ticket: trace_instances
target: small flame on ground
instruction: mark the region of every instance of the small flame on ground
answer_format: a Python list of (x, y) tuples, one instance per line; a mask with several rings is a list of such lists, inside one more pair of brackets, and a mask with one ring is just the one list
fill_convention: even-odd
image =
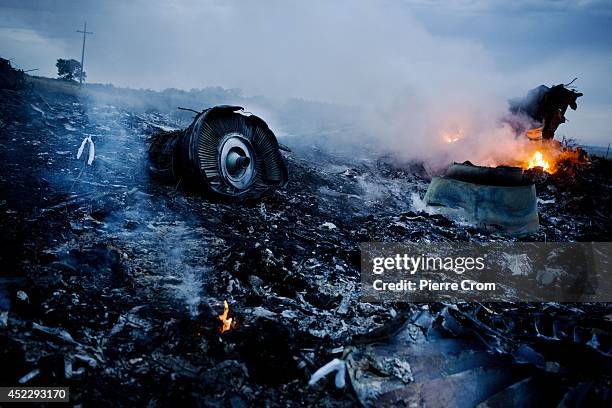
[(546, 160), (545, 160), (543, 155), (540, 151), (536, 151), (531, 159), (529, 160), (527, 164), (527, 168), (541, 167), (543, 170), (549, 172), (551, 168), (551, 167), (550, 163)]
[(233, 318), (228, 318), (229, 311), (229, 307), (228, 303), (225, 299), (224, 302), (224, 313), (218, 316), (219, 319), (222, 323), (222, 327), (220, 328), (220, 332), (223, 333), (230, 330), (232, 328)]

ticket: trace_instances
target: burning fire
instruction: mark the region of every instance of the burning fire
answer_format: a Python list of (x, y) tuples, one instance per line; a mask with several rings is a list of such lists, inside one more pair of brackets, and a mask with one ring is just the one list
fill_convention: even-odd
[(446, 136), (445, 141), (450, 144), (450, 143), (454, 143), (458, 141), (459, 139), (459, 137), (455, 136)]
[(461, 131), (458, 131), (454, 132), (442, 132), (441, 136), (444, 141), (449, 144), (454, 143), (455, 143), (461, 139), (463, 135)]
[(233, 318), (228, 318), (229, 311), (229, 307), (228, 303), (225, 299), (224, 302), (224, 313), (218, 316), (219, 319), (222, 323), (222, 327), (220, 328), (220, 332), (223, 333), (230, 330), (232, 328)]
[(544, 156), (541, 151), (536, 151), (532, 157), (527, 163), (527, 167), (528, 169), (536, 167), (541, 167), (544, 171), (549, 172), (550, 172), (551, 168), (550, 162), (544, 158)]
[(523, 159), (521, 167), (525, 169), (530, 169), (536, 167), (540, 167), (548, 173), (553, 174), (558, 170), (561, 163), (587, 163), (588, 159), (584, 156), (580, 147), (575, 149), (569, 148), (560, 149), (560, 146), (553, 144), (542, 146), (531, 155), (527, 154), (527, 158)]
[[(515, 138), (513, 144), (508, 140), (501, 143), (495, 151), (474, 161), (476, 165), (493, 166), (502, 165), (506, 166), (519, 167), (525, 170), (539, 168), (548, 174), (552, 174), (569, 165), (589, 162), (581, 147), (577, 147), (572, 143), (566, 143), (566, 141), (548, 140), (542, 138), (542, 128), (528, 129), (521, 139)], [(441, 142), (449, 145), (449, 149), (455, 149), (456, 143), (461, 144), (466, 134), (457, 126), (453, 125), (437, 134)], [(491, 149), (485, 146), (483, 152)]]

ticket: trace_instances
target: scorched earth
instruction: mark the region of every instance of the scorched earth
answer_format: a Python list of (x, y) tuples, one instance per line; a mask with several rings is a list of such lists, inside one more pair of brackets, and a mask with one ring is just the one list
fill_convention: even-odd
[[(315, 138), (278, 137), (294, 151), (285, 155), (289, 171), (288, 186), (254, 203), (225, 203), (206, 200), (199, 194), (150, 180), (147, 170), (147, 139), (155, 130), (185, 128), (192, 116), (174, 109), (190, 93), (180, 93), (164, 108), (134, 104), (120, 93), (101, 102), (93, 89), (79, 91), (32, 78), (30, 90), (0, 90), (0, 182), (1, 186), (0, 381), (3, 385), (68, 385), (75, 405), (161, 406), (176, 403), (225, 406), (306, 404), (339, 405), (371, 404), (382, 395), (390, 402), (410, 395), (429, 402), (460, 395), (466, 405), (496, 398), (511, 389), (518, 395), (545, 395), (555, 401), (578, 397), (595, 402), (610, 401), (610, 307), (604, 305), (520, 304), (371, 304), (359, 302), (359, 242), (402, 241), (427, 242), (507, 240), (425, 209), (421, 201), (430, 177), (422, 166), (369, 155), (357, 160), (319, 147)], [(610, 164), (595, 158), (588, 167), (561, 169), (551, 176), (542, 175), (538, 188), (541, 228), (535, 235), (521, 239), (541, 241), (610, 240)], [(332, 377), (308, 386), (312, 374), (329, 361), (348, 383), (337, 390)], [(96, 149), (91, 166), (75, 155), (84, 138), (91, 137)], [(481, 388), (464, 393), (444, 384), (452, 373), (454, 384), (482, 384)], [(203, 101), (202, 109), (220, 101), (249, 105), (228, 95)], [(403, 356), (388, 348), (398, 343), (398, 336), (409, 346)], [(525, 386), (546, 379), (544, 389)]]

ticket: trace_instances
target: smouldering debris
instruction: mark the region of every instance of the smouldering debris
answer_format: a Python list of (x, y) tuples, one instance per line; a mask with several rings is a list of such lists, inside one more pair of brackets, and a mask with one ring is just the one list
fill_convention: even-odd
[[(0, 374), (3, 383), (17, 384), (25, 375), (40, 370), (27, 384), (66, 383), (76, 405), (168, 405), (179, 402), (189, 405), (305, 405), (352, 406), (376, 397), (362, 394), (373, 383), (398, 390), (394, 398), (433, 397), (423, 386), (428, 375), (440, 384), (444, 360), (466, 382), (513, 375), (514, 361), (525, 361), (539, 378), (551, 376), (553, 383), (575, 388), (576, 396), (562, 386), (559, 395), (568, 400), (584, 394), (592, 406), (602, 402), (601, 381), (609, 381), (609, 306), (541, 304), (443, 305), (370, 304), (359, 302), (360, 241), (402, 241), (425, 242), (519, 240), (482, 230), (421, 204), (431, 178), (420, 163), (401, 166), (387, 158), (357, 159), (319, 150), (293, 147), (285, 157), (290, 177), (284, 188), (272, 190), (256, 203), (215, 202), (151, 179), (148, 170), (148, 139), (162, 127), (184, 130), (193, 119), (183, 112), (129, 107), (115, 99), (112, 103), (45, 90), (33, 92), (0, 92), (1, 135), (6, 142), (0, 150), (0, 184), (4, 194), (0, 202), (3, 275), (0, 279)], [(537, 187), (540, 230), (520, 240), (551, 241), (610, 241), (610, 163), (593, 157), (587, 165), (563, 160), (552, 175), (537, 169), (524, 170)], [(383, 355), (398, 332), (417, 345), (405, 353), (438, 348), (444, 343), (460, 349), (457, 356), (430, 355), (438, 364), (431, 366), (398, 354)], [(308, 386), (313, 374), (336, 357), (347, 366), (346, 387), (337, 390), (332, 380)], [(508, 359), (510, 370), (496, 374), (480, 365), (462, 375), (461, 357), (486, 360), (490, 354)], [(71, 186), (84, 167), (73, 156), (87, 134), (95, 141), (95, 163)], [(221, 335), (219, 313), (240, 323)], [(232, 299), (227, 311), (220, 309), (219, 299)], [(575, 386), (574, 378), (589, 378), (587, 383)], [(26, 292), (29, 302), (20, 301), (17, 292)], [(526, 389), (515, 381), (509, 388)], [(44, 107), (44, 116), (31, 106)], [(476, 346), (479, 356), (470, 356)]]

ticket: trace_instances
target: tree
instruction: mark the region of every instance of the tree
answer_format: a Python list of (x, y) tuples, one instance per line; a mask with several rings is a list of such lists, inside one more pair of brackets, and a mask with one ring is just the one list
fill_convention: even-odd
[[(58, 71), (58, 75), (60, 79), (70, 81), (74, 81), (80, 77), (82, 68), (80, 63), (73, 59), (58, 59), (56, 65)], [(86, 74), (87, 73), (83, 72), (83, 79), (86, 79)]]

